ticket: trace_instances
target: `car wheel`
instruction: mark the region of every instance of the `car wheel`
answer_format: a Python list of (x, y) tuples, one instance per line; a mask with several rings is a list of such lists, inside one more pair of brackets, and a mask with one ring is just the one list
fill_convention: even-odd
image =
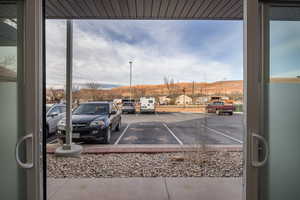
[(110, 144), (111, 134), (111, 127), (108, 127), (106, 130), (106, 132), (104, 138), (104, 143), (106, 144)]
[(121, 123), (121, 119), (120, 119), (115, 129), (115, 131), (120, 131)]

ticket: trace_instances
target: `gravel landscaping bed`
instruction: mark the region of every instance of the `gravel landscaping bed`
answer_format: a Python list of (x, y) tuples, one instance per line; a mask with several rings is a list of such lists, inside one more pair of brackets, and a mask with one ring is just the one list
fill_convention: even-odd
[(242, 176), (243, 169), (242, 158), (242, 152), (208, 152), (204, 153), (194, 152), (186, 152), (184, 153), (154, 153), (150, 154), (142, 153), (128, 153), (94, 154), (83, 154), (78, 158), (71, 158), (57, 157), (52, 154), (47, 154), (47, 166), (48, 170), (47, 175), (52, 178), (85, 178), (116, 177), (202, 177), (238, 177)]

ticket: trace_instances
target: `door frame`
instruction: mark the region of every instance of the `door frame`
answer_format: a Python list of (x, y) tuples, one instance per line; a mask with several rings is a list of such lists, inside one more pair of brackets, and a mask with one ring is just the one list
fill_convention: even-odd
[(244, 12), (244, 34), (243, 41), (244, 45), (243, 49), (244, 71), (244, 123), (245, 130), (244, 141), (244, 165), (243, 188), (243, 200), (257, 200), (259, 195), (258, 178), (258, 168), (253, 166), (252, 162), (258, 158), (258, 154), (253, 151), (257, 148), (252, 148), (255, 146), (257, 147), (258, 143), (253, 138), (253, 134), (260, 135), (261, 120), (260, 109), (261, 101), (260, 103), (261, 85), (262, 80), (261, 73), (261, 34), (261, 25), (260, 21), (261, 7), (259, 0), (244, 0), (243, 8)]
[[(253, 146), (259, 144), (253, 140), (253, 133), (261, 135), (261, 102), (262, 78), (261, 55), (261, 9), (261, 3), (257, 0), (243, 0), (243, 8), (244, 24), (243, 28), (244, 32), (243, 42), (244, 44), (243, 51), (244, 65), (243, 63), (244, 75), (243, 74), (244, 82), (244, 125), (245, 129), (244, 146), (243, 152), (244, 154), (243, 159), (244, 157), (243, 198), (245, 200), (255, 200), (259, 199), (259, 177), (258, 175), (259, 169), (251, 164), (253, 160), (258, 158), (258, 154), (253, 154)], [(39, 0), (30, 0), (34, 2)], [(43, 153), (44, 157), (47, 154)], [(43, 77), (45, 80), (45, 73)], [(43, 32), (43, 38), (45, 33)], [(37, 69), (38, 71), (42, 69)], [(45, 86), (44, 79), (43, 82)]]
[(42, 88), (43, 74), (43, 37), (43, 0), (24, 0), (23, 15), (23, 70), (23, 79), (21, 86), (23, 89), (23, 99), (20, 103), (23, 113), (24, 126), (25, 134), (33, 134), (32, 141), (27, 143), (26, 155), (27, 159), (31, 160), (33, 164), (32, 168), (26, 170), (26, 200), (39, 200), (43, 199), (44, 192), (43, 187), (43, 166), (42, 133), (43, 135), (42, 126), (42, 98), (43, 92)]
[[(270, 19), (271, 21), (270, 14), (270, 7), (300, 7), (300, 0), (282, 1), (278, 2), (274, 0), (268, 0), (270, 1), (265, 0), (262, 4), (261, 9), (262, 16), (261, 17), (261, 36), (262, 40), (261, 45), (261, 53), (262, 57), (261, 62), (261, 66), (262, 70), (261, 75), (262, 79), (261, 88), (261, 113), (260, 113), (263, 118), (261, 121), (261, 131), (268, 142), (269, 140), (268, 129), (267, 125), (269, 124), (268, 106), (269, 98), (267, 83), (271, 82), (270, 81)], [(268, 197), (268, 188), (263, 179), (265, 176), (269, 176), (267, 168), (259, 168), (259, 173), (258, 186), (264, 193), (259, 193), (259, 199), (264, 199)]]
[(244, 0), (244, 81), (245, 112), (245, 123), (246, 130), (244, 150), (244, 172), (243, 185), (244, 190), (243, 199), (250, 200), (258, 200), (263, 199), (261, 191), (266, 190), (266, 186), (262, 183), (262, 175), (266, 173), (262, 166), (253, 166), (253, 161), (258, 160), (265, 152), (259, 150), (259, 142), (253, 139), (253, 134), (257, 134), (268, 141), (268, 137), (265, 132), (265, 125), (268, 120), (265, 104), (268, 98), (265, 94), (266, 91), (265, 84), (269, 77), (269, 10), (270, 6), (300, 6), (300, 0), (277, 1), (273, 0)]
[[(264, 58), (265, 52), (261, 52), (265, 42), (261, 36), (265, 34), (263, 27), (265, 24), (264, 18), (265, 14), (262, 4), (259, 0), (243, 0), (244, 16), (244, 37), (243, 41), (244, 45), (243, 49), (244, 67), (244, 119), (245, 130), (244, 145), (244, 167), (243, 190), (243, 200), (255, 200), (259, 199), (259, 168), (252, 165), (253, 159), (258, 159), (258, 154), (256, 150), (258, 146), (257, 142), (253, 140), (253, 133), (264, 136), (262, 132), (263, 122), (262, 104), (263, 99), (262, 94), (263, 90), (264, 70), (263, 65), (267, 61)], [(42, 115), (44, 111), (42, 106), (45, 81), (45, 77), (44, 66), (45, 62), (44, 57), (44, 22), (43, 13), (44, 9), (43, 4), (44, 1), (36, 0), (25, 0), (25, 16), (24, 21), (25, 29), (24, 56), (25, 64), (24, 83), (26, 90), (25, 97), (25, 101), (31, 103), (26, 105), (25, 110), (25, 119), (30, 119), (26, 121), (26, 132), (33, 132), (34, 168), (28, 171), (28, 199), (33, 200), (43, 199), (45, 196), (42, 185), (46, 180), (45, 173), (43, 170), (43, 157), (45, 157), (45, 149), (42, 150), (43, 144), (42, 138), (43, 126)], [(30, 52), (25, 50), (30, 48)], [(288, 2), (297, 2), (297, 0), (293, 1)]]

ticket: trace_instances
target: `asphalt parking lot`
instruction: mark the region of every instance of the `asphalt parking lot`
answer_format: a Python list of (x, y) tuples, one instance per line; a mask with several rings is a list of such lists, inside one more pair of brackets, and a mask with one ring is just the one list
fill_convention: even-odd
[[(122, 114), (122, 125), (119, 132), (113, 131), (111, 137), (111, 144), (117, 145), (120, 144), (177, 144), (181, 145), (204, 144), (232, 145), (241, 144), (243, 143), (243, 134), (244, 130), (243, 125), (243, 114), (225, 115), (218, 116), (214, 114), (194, 113), (168, 113), (142, 114), (138, 113), (136, 114)], [(48, 139), (49, 144), (55, 142), (55, 136)]]
[(231, 116), (219, 116), (214, 114), (192, 113), (167, 113), (145, 114), (141, 114), (126, 114), (122, 115), (122, 126), (120, 131), (112, 133), (111, 143), (116, 145), (121, 144), (200, 144), (222, 144), (224, 145), (243, 144), (243, 115), (239, 114), (235, 114)]

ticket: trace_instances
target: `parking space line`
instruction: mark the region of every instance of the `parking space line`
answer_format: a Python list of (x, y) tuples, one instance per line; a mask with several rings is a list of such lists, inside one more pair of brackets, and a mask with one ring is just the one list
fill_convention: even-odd
[(180, 145), (183, 145), (183, 143), (174, 133), (165, 123), (162, 123), (171, 134), (177, 141)]
[(232, 137), (228, 135), (217, 130), (211, 128), (204, 125), (203, 126), (203, 127), (208, 129), (215, 133), (216, 134), (217, 134), (232, 140), (241, 144), (243, 144), (243, 141), (240, 140)]
[(129, 122), (126, 127), (121, 134), (117, 140), (114, 144), (115, 145), (117, 145), (127, 130), (129, 128), (130, 124)]

